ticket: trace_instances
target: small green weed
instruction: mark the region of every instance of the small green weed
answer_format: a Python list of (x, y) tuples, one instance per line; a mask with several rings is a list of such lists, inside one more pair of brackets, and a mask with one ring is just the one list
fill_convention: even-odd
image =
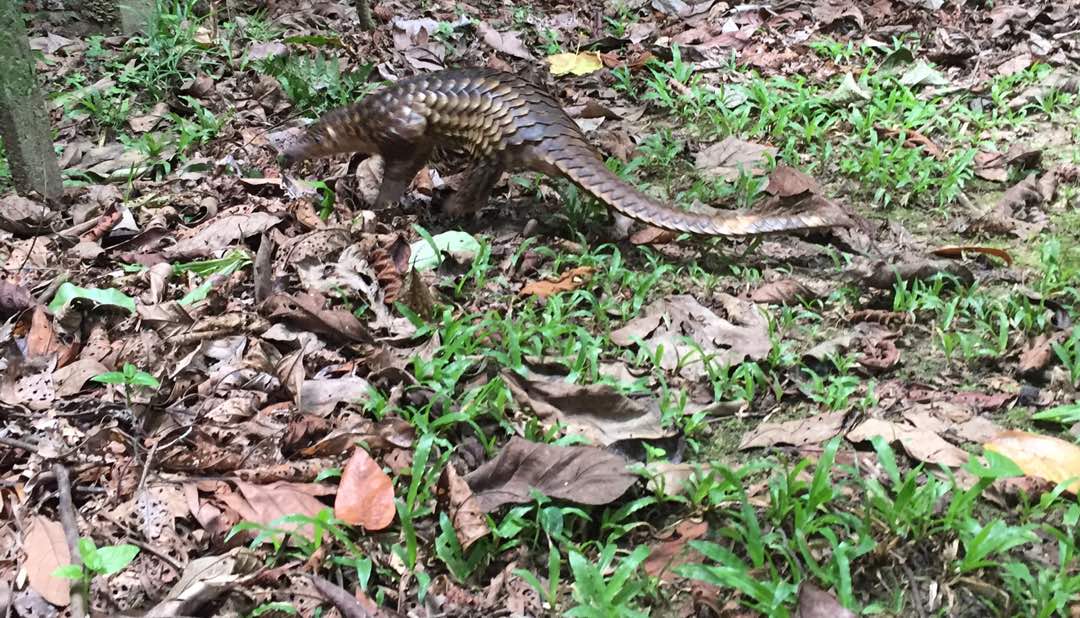
[(77, 581), (85, 599), (89, 599), (90, 585), (91, 580), (95, 575), (108, 576), (123, 570), (133, 561), (140, 551), (139, 547), (129, 544), (97, 547), (92, 538), (83, 537), (79, 539), (78, 550), (82, 565), (72, 564), (59, 567), (51, 574), (55, 577), (69, 579)]

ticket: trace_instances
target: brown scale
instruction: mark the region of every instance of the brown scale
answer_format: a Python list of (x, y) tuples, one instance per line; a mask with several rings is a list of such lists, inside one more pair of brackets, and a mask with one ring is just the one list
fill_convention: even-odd
[(451, 214), (474, 212), (486, 204), (492, 190), (504, 171), (533, 171), (565, 177), (615, 211), (658, 228), (714, 236), (740, 236), (848, 225), (850, 221), (842, 213), (742, 214), (705, 215), (677, 210), (643, 193), (608, 170), (601, 157), (553, 97), (517, 75), (488, 69), (474, 68), (435, 72), (403, 79), (349, 107), (330, 112), (310, 127), (284, 154), (285, 163), (349, 152), (377, 154), (384, 158), (384, 178), (373, 208), (379, 209), (399, 199), (437, 145), (452, 143), (462, 147), (475, 161), (461, 189), (450, 197), (445, 209)]

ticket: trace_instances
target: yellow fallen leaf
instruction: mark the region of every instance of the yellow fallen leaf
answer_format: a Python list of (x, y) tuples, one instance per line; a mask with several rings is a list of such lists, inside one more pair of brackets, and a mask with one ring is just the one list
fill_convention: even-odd
[(1005, 456), (1014, 461), (1027, 476), (1041, 478), (1056, 484), (1074, 478), (1067, 488), (1073, 494), (1080, 493), (1080, 480), (1075, 479), (1080, 476), (1080, 446), (1061, 439), (1020, 431), (1013, 430), (1003, 432), (994, 439), (984, 444), (984, 448)]
[(547, 57), (552, 75), (561, 75), (569, 73), (576, 75), (584, 75), (599, 70), (604, 65), (598, 52), (583, 52), (579, 53), (569, 53), (555, 54)]

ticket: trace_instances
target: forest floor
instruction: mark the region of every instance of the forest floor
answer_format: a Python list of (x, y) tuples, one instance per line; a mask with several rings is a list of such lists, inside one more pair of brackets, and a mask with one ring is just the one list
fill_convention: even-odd
[[(832, 1), (762, 4), (632, 0), (611, 3), (377, 2), (367, 31), (349, 2), (295, 0), (254, 5), (163, 0), (143, 37), (107, 36), (35, 17), (27, 20), (67, 190), (60, 204), (15, 195), (0, 151), (0, 363), (0, 606), (15, 616), (80, 616), (82, 600), (105, 616), (1078, 616), (1080, 311), (1080, 15), (1065, 2)], [(623, 220), (562, 178), (508, 174), (480, 214), (452, 219), (439, 209), (461, 181), (466, 160), (441, 151), (397, 204), (372, 212), (382, 162), (377, 157), (341, 156), (281, 169), (277, 137), (404, 76), (463, 66), (488, 66), (525, 76), (556, 96), (618, 176), (680, 209), (750, 209), (811, 199), (848, 214), (852, 226), (743, 239), (682, 237)]]

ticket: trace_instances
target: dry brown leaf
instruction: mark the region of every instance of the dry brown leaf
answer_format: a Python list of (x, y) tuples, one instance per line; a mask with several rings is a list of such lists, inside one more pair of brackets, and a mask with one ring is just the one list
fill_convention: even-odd
[(5, 280), (0, 280), (0, 320), (4, 320), (13, 315), (34, 306), (35, 302), (33, 297), (28, 289), (21, 285), (17, 285)]
[(1005, 456), (1015, 462), (1023, 471), (1025, 475), (1056, 483), (1072, 480), (1067, 486), (1068, 491), (1075, 495), (1080, 493), (1080, 462), (1080, 446), (1058, 438), (1016, 430), (1002, 432), (997, 438), (984, 443), (984, 448)]
[(782, 444), (801, 446), (809, 444), (819, 444), (826, 441), (839, 434), (843, 427), (845, 414), (841, 412), (827, 414), (820, 414), (809, 418), (775, 423), (761, 423), (754, 430), (743, 436), (738, 449), (744, 449)]
[(932, 464), (939, 464), (951, 467), (959, 467), (964, 465), (968, 459), (968, 454), (961, 449), (947, 442), (935, 432), (903, 423), (892, 422), (880, 419), (871, 418), (862, 422), (846, 434), (847, 439), (853, 442), (867, 441), (875, 435), (882, 436), (887, 442), (899, 442), (909, 455), (919, 461)]
[[(293, 483), (281, 481), (265, 485), (259, 485), (237, 480), (237, 486), (246, 501), (251, 520), (264, 525), (268, 525), (275, 520), (285, 516), (298, 514), (314, 517), (323, 509), (329, 507), (315, 497), (335, 493), (333, 488), (312, 483)], [(310, 539), (314, 538), (314, 530), (310, 524), (301, 525), (282, 523), (280, 527), (286, 530), (295, 530)]]
[(798, 602), (794, 618), (855, 618), (856, 614), (842, 606), (835, 595), (819, 588), (809, 581), (805, 579), (800, 586)]
[(534, 489), (549, 497), (580, 504), (595, 505), (607, 504), (619, 498), (640, 478), (627, 470), (627, 461), (621, 456), (597, 447), (583, 446), (566, 447), (533, 442), (514, 436), (500, 451), (496, 458), (484, 464), (465, 477), (476, 498), (479, 508), (487, 514), (508, 503), (522, 504), (532, 502), (530, 490)]
[(649, 555), (643, 563), (644, 570), (651, 577), (660, 577), (662, 582), (675, 580), (674, 571), (681, 565), (701, 560), (697, 552), (688, 545), (689, 541), (695, 540), (704, 537), (708, 530), (708, 524), (702, 520), (685, 520), (676, 525), (669, 539), (651, 545)]
[(662, 428), (659, 406), (645, 407), (623, 395), (614, 387), (604, 384), (578, 385), (566, 382), (564, 378), (524, 377), (507, 370), (500, 375), (517, 403), (532, 409), (547, 428), (561, 422), (569, 433), (584, 436), (597, 445), (607, 446), (619, 440), (634, 439), (655, 439), (672, 435), (671, 431)]
[(499, 32), (483, 21), (478, 21), (476, 24), (477, 29), (485, 43), (497, 51), (519, 58), (527, 60), (532, 60), (532, 55), (524, 45), (519, 34), (512, 32)]
[(791, 305), (817, 298), (817, 294), (799, 280), (790, 278), (769, 282), (759, 287), (750, 294), (750, 299), (757, 303), (783, 305)]
[[(656, 300), (645, 308), (645, 315), (634, 319), (611, 333), (611, 340), (617, 345), (627, 347), (635, 344), (635, 340), (641, 339), (652, 354), (663, 345), (663, 355), (659, 365), (668, 372), (678, 369), (681, 376), (694, 381), (707, 375), (701, 357), (701, 353), (713, 355), (713, 363), (734, 365), (747, 360), (762, 360), (771, 350), (767, 321), (752, 301), (738, 299), (725, 293), (716, 297), (722, 305), (727, 318), (722, 318), (689, 295), (677, 295)], [(685, 343), (684, 338), (690, 339), (697, 346)]]
[(51, 574), (58, 568), (70, 564), (72, 560), (62, 525), (57, 522), (36, 514), (29, 523), (23, 543), (23, 548), (26, 554), (25, 567), (29, 586), (53, 605), (66, 606), (70, 603), (70, 592), (71, 580), (55, 577)]
[(357, 447), (343, 470), (334, 506), (335, 516), (349, 524), (361, 526), (367, 530), (376, 531), (385, 529), (393, 521), (396, 511), (392, 481), (380, 467), (363, 448)]
[(741, 140), (733, 136), (729, 136), (720, 142), (710, 145), (695, 155), (695, 166), (706, 175), (730, 181), (736, 180), (742, 172), (754, 176), (761, 175), (768, 160), (776, 155), (777, 149), (775, 148)]
[(557, 293), (576, 290), (588, 283), (594, 270), (592, 267), (583, 266), (569, 270), (553, 280), (532, 281), (525, 284), (520, 293), (523, 296), (533, 295), (545, 298)]
[(476, 541), (490, 533), (487, 520), (467, 482), (457, 473), (452, 465), (447, 465), (444, 469), (444, 477), (449, 500), (449, 513), (457, 538), (463, 549), (467, 550)]

